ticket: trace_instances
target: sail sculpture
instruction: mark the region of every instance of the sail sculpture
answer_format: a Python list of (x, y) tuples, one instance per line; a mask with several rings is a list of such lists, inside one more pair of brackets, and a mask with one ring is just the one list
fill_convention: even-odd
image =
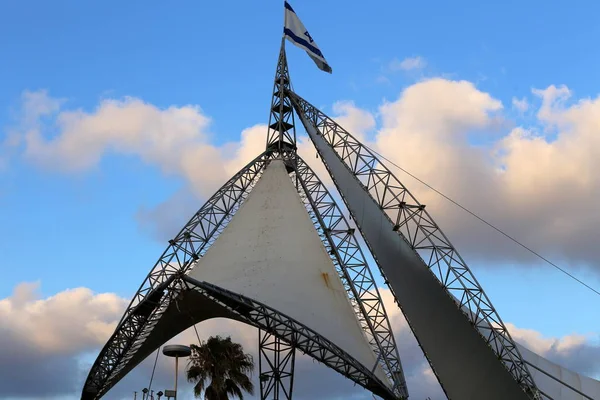
[[(292, 399), (295, 351), (299, 350), (384, 399), (407, 399), (408, 394), (400, 357), (381, 297), (358, 240), (361, 235), (448, 398), (455, 399), (599, 399), (600, 382), (568, 373), (514, 342), (487, 296), (465, 263), (425, 209), (375, 155), (348, 132), (292, 90), (283, 40), (275, 76), (265, 151), (240, 170), (211, 197), (174, 238), (141, 285), (117, 327), (90, 370), (82, 392), (82, 399), (100, 399), (121, 379), (161, 345), (190, 326), (218, 316), (243, 322), (259, 329), (261, 399)], [(359, 230), (352, 228), (326, 186), (297, 153), (294, 112), (298, 115)], [(309, 46), (306, 50), (321, 69), (332, 71), (321, 54), (316, 60)]]

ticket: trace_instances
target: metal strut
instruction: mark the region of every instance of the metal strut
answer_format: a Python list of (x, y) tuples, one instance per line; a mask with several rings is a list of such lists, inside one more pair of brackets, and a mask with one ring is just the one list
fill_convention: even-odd
[(261, 371), (259, 376), (261, 399), (288, 400), (292, 400), (295, 360), (295, 348), (291, 345), (285, 343), (278, 337), (263, 331), (259, 329), (259, 370)]
[(290, 152), (295, 154), (296, 148), (296, 136), (294, 124), (294, 118), (292, 105), (290, 99), (285, 95), (291, 88), (291, 84), (285, 50), (285, 39), (282, 40), (275, 76), (271, 103), (266, 148), (267, 150), (279, 152), (282, 156)]

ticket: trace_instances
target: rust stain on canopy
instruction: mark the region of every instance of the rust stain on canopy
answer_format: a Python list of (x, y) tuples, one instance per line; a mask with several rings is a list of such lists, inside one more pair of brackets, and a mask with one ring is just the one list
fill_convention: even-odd
[(323, 281), (324, 279), (325, 284), (329, 289), (330, 287), (329, 274), (325, 272), (323, 272), (322, 275)]

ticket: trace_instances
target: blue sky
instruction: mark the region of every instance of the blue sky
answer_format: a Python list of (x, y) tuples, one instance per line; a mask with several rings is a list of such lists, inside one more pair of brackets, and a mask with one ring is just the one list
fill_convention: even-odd
[[(160, 167), (134, 154), (107, 153), (95, 166), (83, 171), (63, 172), (42, 166), (24, 156), (24, 145), (8, 146), (9, 133), (19, 129), (23, 117), (22, 94), (46, 90), (50, 97), (63, 100), (62, 109), (94, 113), (103, 99), (138, 98), (161, 109), (196, 104), (211, 121), (208, 129), (210, 142), (215, 145), (239, 141), (242, 129), (267, 122), (273, 75), (281, 36), (283, 9), (280, 1), (246, 2), (154, 1), (100, 2), (20, 0), (4, 2), (0, 7), (0, 204), (2, 271), (0, 298), (8, 297), (19, 282), (40, 281), (42, 298), (70, 288), (87, 287), (98, 293), (113, 292), (129, 299), (165, 247), (147, 224), (139, 222), (144, 210), (153, 210), (179, 193), (182, 199), (172, 211), (182, 223), (204, 202), (202, 196), (193, 197), (184, 176), (163, 172)], [(334, 70), (332, 75), (322, 73), (302, 51), (287, 44), (290, 69), (295, 91), (330, 114), (334, 103), (344, 100), (379, 117), (382, 102), (397, 100), (404, 88), (433, 77), (472, 82), (479, 91), (488, 93), (504, 105), (502, 113), (510, 125), (524, 125), (543, 130), (533, 111), (521, 113), (511, 107), (512, 98), (526, 98), (534, 111), (543, 101), (532, 95), (531, 89), (566, 84), (576, 99), (596, 98), (600, 92), (600, 60), (596, 40), (600, 33), (598, 2), (528, 1), (399, 2), (391, 0), (356, 2), (306, 0), (291, 2)], [(494, 262), (489, 268), (474, 256), (468, 261), (505, 320), (553, 337), (576, 333), (597, 335), (600, 330), (599, 298), (549, 267), (530, 259), (527, 267), (511, 258)], [(600, 259), (572, 260), (557, 253), (554, 259), (600, 289)], [(421, 67), (407, 71), (397, 67), (402, 60), (416, 57), (424, 61)], [(486, 145), (496, 137), (475, 135), (470, 140), (473, 145)], [(48, 122), (43, 133), (51, 138), (60, 135), (59, 128)], [(456, 199), (472, 207), (467, 195)], [(473, 205), (478, 210), (486, 211), (485, 205)], [(598, 229), (587, 232), (598, 236)]]

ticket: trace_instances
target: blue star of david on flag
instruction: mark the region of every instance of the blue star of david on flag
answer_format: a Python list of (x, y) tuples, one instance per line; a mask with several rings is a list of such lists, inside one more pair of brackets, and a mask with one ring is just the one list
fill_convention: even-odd
[(309, 39), (310, 43), (313, 43), (314, 41), (308, 31), (307, 31), (303, 34)]

